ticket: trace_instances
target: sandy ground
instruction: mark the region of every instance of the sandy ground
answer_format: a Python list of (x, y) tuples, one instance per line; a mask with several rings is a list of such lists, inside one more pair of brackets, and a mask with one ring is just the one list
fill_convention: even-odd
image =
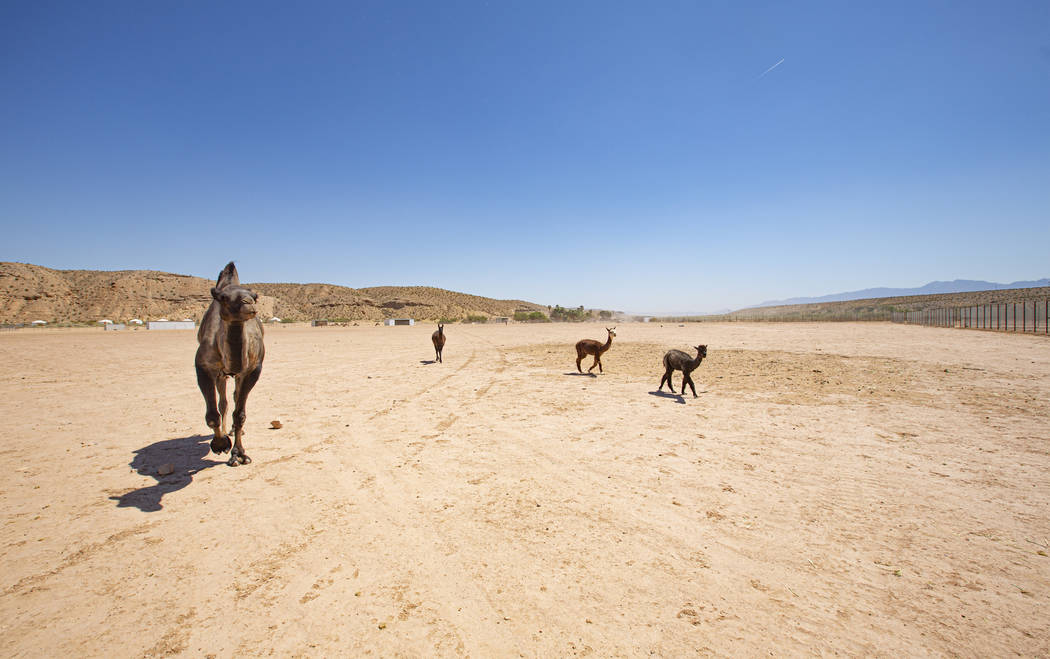
[[(947, 655), (1050, 655), (1050, 338), (880, 324), (621, 325), (600, 377), (574, 375), (574, 341), (605, 336), (598, 325), (448, 326), (444, 364), (431, 364), (430, 327), (268, 328), (266, 369), (248, 404), (246, 448), (254, 463), (233, 469), (208, 451), (208, 432), (192, 366), (196, 334), (186, 331), (24, 330), (0, 333), (0, 416), (2, 420), (0, 656), (570, 656)], [(708, 343), (710, 356), (695, 373), (700, 398), (655, 394), (665, 349)]]

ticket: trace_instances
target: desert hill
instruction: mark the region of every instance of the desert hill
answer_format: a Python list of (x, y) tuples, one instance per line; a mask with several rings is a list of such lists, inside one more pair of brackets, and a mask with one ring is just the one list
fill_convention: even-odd
[(1007, 284), (978, 280), (932, 281), (920, 287), (908, 288), (896, 288), (882, 287), (832, 294), (816, 297), (803, 297), (764, 302), (755, 306), (759, 307), (774, 306), (782, 307), (796, 305), (857, 300), (869, 300), (879, 298), (896, 298), (975, 292), (1032, 288), (1044, 288), (1050, 286), (1050, 279), (1044, 278), (1037, 280), (1017, 281)]
[[(162, 318), (199, 320), (211, 301), (210, 292), (215, 280), (163, 272), (142, 270), (120, 271), (56, 270), (31, 264), (0, 262), (0, 323), (23, 323), (39, 319), (51, 322), (93, 323), (105, 317), (118, 322), (138, 318), (145, 320)], [(498, 300), (428, 287), (381, 287), (361, 289), (325, 284), (245, 283), (260, 295), (259, 306), (262, 317), (277, 316), (285, 320), (340, 319), (355, 321), (376, 321), (393, 317), (411, 317), (422, 320), (461, 319), (469, 315), (494, 316), (512, 316), (515, 311), (547, 311), (545, 306), (519, 300)]]
[(719, 316), (707, 317), (711, 319), (742, 320), (807, 320), (888, 319), (893, 312), (992, 304), (1012, 303), (1050, 298), (1050, 287), (1035, 287), (923, 295), (902, 296), (828, 302), (759, 307), (743, 309)]

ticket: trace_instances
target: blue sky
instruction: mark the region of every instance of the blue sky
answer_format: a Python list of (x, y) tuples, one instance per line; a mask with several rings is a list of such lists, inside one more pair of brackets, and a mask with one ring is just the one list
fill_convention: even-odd
[(1050, 277), (1050, 2), (735, 3), (731, 2), (491, 2), (69, 2), (3, 3), (0, 14), (0, 258), (62, 269), (153, 269), (213, 278), (228, 259), (236, 259), (244, 281), (336, 283), (349, 286), (428, 285), (493, 297), (636, 311), (708, 311), (790, 297), (961, 278), (1005, 282)]

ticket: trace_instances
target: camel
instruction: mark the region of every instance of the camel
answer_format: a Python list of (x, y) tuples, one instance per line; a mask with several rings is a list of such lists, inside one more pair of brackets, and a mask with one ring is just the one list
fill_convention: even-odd
[(669, 350), (663, 357), (664, 373), (657, 391), (662, 390), (665, 381), (668, 385), (671, 393), (675, 393), (671, 379), (674, 370), (682, 370), (683, 378), (681, 392), (685, 393), (687, 383), (691, 388), (695, 399), (697, 395), (695, 385), (691, 377), (691, 372), (696, 369), (707, 355), (707, 345), (700, 345), (693, 347), (698, 351), (695, 359), (684, 352), (676, 349)]
[(438, 324), (438, 330), (432, 334), (432, 340), (436, 353), (436, 361), (442, 364), (442, 351), (445, 344), (446, 338), (444, 333), (442, 324)]
[[(212, 451), (218, 454), (230, 451), (229, 466), (251, 463), (251, 459), (244, 451), (242, 442), (246, 400), (260, 376), (264, 357), (263, 328), (258, 318), (255, 305), (258, 295), (240, 284), (236, 267), (231, 260), (220, 273), (211, 294), (213, 299), (202, 320), (198, 333), (199, 346), (194, 359), (198, 383), (206, 404), (206, 423), (215, 433), (210, 445)], [(226, 377), (233, 377), (235, 381), (233, 424), (234, 438), (231, 450), (231, 440), (226, 431), (226, 414), (227, 408)], [(218, 392), (218, 408), (216, 404), (216, 392)]]
[(576, 365), (579, 372), (582, 373), (581, 365), (581, 361), (586, 355), (594, 355), (594, 362), (588, 370), (589, 374), (597, 364), (599, 368), (600, 373), (603, 372), (601, 362), (601, 355), (609, 349), (612, 343), (612, 339), (616, 336), (615, 328), (607, 328), (608, 338), (604, 344), (597, 340), (589, 339), (583, 339), (576, 343), (576, 350), (577, 354)]

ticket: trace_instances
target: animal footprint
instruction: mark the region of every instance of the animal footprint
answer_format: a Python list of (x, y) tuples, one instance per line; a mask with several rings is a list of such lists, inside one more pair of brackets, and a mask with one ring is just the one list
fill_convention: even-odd
[(311, 590), (302, 596), (299, 603), (304, 604), (320, 596), (320, 591), (333, 583), (333, 579), (329, 578), (317, 580), (312, 586)]
[(702, 624), (702, 621), (698, 612), (704, 609), (703, 605), (698, 606), (691, 603), (687, 602), (681, 610), (677, 614), (676, 618), (685, 620), (694, 626), (698, 626)]

